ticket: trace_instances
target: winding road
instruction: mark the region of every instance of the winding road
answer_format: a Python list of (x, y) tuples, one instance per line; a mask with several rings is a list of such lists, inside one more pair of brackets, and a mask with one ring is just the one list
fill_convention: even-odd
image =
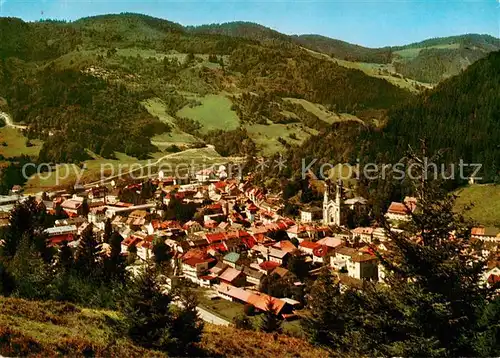
[(20, 125), (14, 124), (11, 118), (8, 114), (4, 112), (0, 112), (0, 118), (2, 118), (5, 122), (6, 126), (9, 127), (15, 128), (20, 130), (24, 130), (28, 128), (27, 126)]

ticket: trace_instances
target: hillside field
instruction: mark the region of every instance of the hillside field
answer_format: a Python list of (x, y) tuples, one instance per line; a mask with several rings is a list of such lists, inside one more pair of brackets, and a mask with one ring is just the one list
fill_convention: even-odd
[(456, 204), (456, 210), (462, 210), (466, 206), (472, 203), (473, 205), (470, 210), (466, 211), (465, 215), (471, 218), (480, 224), (487, 226), (500, 226), (500, 185), (473, 185), (457, 191), (458, 198)]
[(26, 155), (34, 157), (38, 156), (38, 154), (42, 146), (42, 141), (38, 140), (30, 140), (31, 146), (27, 146), (28, 140), (22, 133), (19, 129), (14, 128), (10, 127), (2, 127), (0, 130), (0, 155), (3, 155), (5, 157), (11, 157), (23, 155)]
[(211, 94), (197, 99), (201, 102), (201, 105), (195, 106), (186, 106), (176, 113), (178, 117), (186, 117), (194, 120), (198, 122), (202, 125), (202, 132), (206, 133), (211, 130), (221, 129), (222, 130), (232, 130), (238, 128), (240, 123), (239, 119), (235, 112), (231, 110), (232, 101), (224, 95), (215, 95)]

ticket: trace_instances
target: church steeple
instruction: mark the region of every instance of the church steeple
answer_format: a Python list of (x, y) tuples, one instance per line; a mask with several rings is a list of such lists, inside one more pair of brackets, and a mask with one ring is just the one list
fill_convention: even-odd
[(340, 207), (342, 204), (342, 198), (343, 184), (341, 179), (339, 179), (337, 183), (336, 190), (336, 200), (335, 198), (336, 204)]
[(324, 184), (324, 204), (327, 204), (329, 200), (329, 185), (328, 181), (325, 181)]

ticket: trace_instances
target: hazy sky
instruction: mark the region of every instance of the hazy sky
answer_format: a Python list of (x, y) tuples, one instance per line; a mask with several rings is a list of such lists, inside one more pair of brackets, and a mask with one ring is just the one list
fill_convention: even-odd
[(486, 33), (500, 38), (500, 0), (415, 0), (411, 1), (397, 0), (376, 1), (372, 0), (330, 0), (316, 1), (298, 0), (294, 1), (214, 0), (199, 1), (147, 0), (142, 1), (128, 0), (0, 0), (0, 16), (13, 16), (32, 21), (42, 18), (52, 18), (74, 20), (81, 17), (107, 13), (138, 12), (170, 20), (186, 25), (194, 25), (225, 22), (238, 20), (256, 22), (288, 34), (316, 33), (350, 42), (372, 47), (404, 44), (429, 38), (467, 33)]

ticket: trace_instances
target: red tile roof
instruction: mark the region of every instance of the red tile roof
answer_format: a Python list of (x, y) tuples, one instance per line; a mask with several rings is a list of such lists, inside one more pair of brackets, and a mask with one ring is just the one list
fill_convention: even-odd
[(376, 260), (376, 257), (370, 254), (361, 252), (358, 252), (358, 254), (353, 256), (352, 257), (352, 261), (355, 262), (363, 262), (367, 261)]
[(257, 211), (258, 209), (258, 208), (255, 204), (251, 203), (247, 208), (248, 211)]
[(297, 246), (296, 248), (295, 245), (288, 240), (283, 240), (273, 245), (273, 247), (278, 248), (286, 252), (291, 253), (297, 250)]
[(342, 245), (342, 243), (343, 243), (341, 239), (332, 237), (325, 237), (317, 242), (318, 244), (327, 246), (331, 248), (336, 248)]
[(221, 242), (222, 241), (226, 239), (226, 237), (225, 233), (208, 233), (204, 235), (206, 236), (205, 237), (209, 243)]
[(488, 278), (488, 283), (492, 285), (499, 284), (500, 284), (500, 275), (495, 275), (491, 274)]
[(259, 267), (263, 270), (268, 271), (274, 270), (276, 267), (280, 266), (280, 264), (276, 262), (272, 261), (265, 261), (260, 264), (259, 263)]
[(403, 215), (407, 215), (409, 212), (408, 208), (402, 203), (396, 202), (392, 202), (389, 207), (387, 212), (393, 214)]
[(63, 241), (69, 242), (74, 240), (74, 235), (72, 234), (64, 234), (62, 235), (54, 236), (47, 240), (50, 246), (61, 244)]
[(188, 259), (194, 257), (196, 257), (200, 259), (203, 259), (207, 257), (207, 255), (203, 250), (199, 249), (192, 249), (188, 251), (182, 256), (182, 258), (183, 260)]
[(276, 313), (279, 314), (285, 305), (287, 303), (277, 298), (274, 298), (270, 296), (263, 294), (253, 294), (248, 298), (248, 303), (252, 304), (253, 305), (257, 308), (262, 311), (266, 311), (267, 310), (267, 306), (268, 300), (271, 300)]
[(218, 181), (220, 182), (217, 182), (214, 184), (215, 188), (220, 189), (222, 189), (226, 187), (227, 185), (227, 183), (223, 181)]
[(207, 250), (211, 250), (210, 249), (220, 252), (226, 252), (228, 251), (226, 246), (225, 246), (223, 242), (216, 242), (218, 243), (214, 243), (208, 246)]
[(61, 204), (61, 206), (63, 209), (67, 209), (76, 210), (82, 206), (83, 202), (71, 199), (68, 199)]
[(321, 247), (321, 245), (315, 242), (304, 240), (298, 245), (301, 247), (309, 249), (315, 249), (319, 247)]

